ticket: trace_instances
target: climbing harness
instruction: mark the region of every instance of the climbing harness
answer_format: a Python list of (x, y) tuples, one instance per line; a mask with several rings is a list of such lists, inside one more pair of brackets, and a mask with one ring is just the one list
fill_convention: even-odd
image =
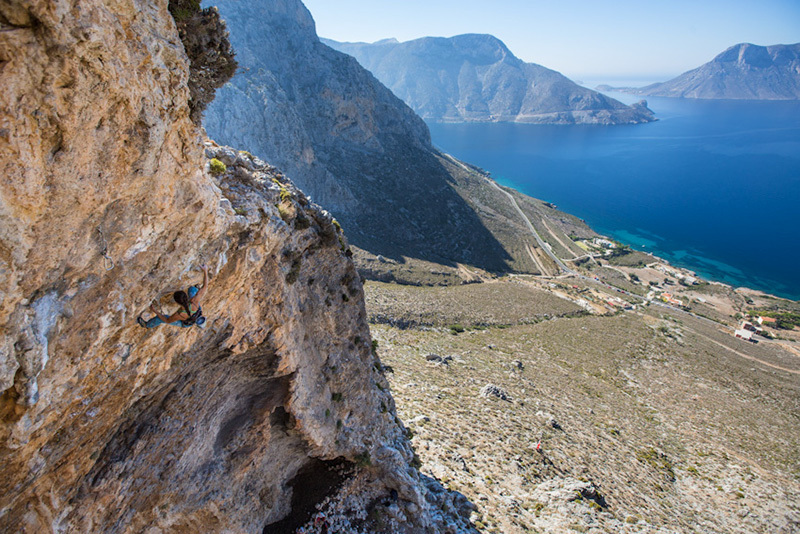
[(108, 245), (100, 227), (98, 225), (97, 230), (100, 236), (101, 244), (102, 244), (101, 253), (104, 259), (104, 266), (107, 271), (112, 270), (115, 266), (112, 258), (108, 254)]

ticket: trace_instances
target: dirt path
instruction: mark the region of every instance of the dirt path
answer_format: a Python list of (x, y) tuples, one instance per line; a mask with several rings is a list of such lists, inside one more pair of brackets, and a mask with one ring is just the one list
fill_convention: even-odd
[(707, 340), (741, 357), (761, 364), (769, 367), (793, 374), (800, 375), (800, 370), (795, 369), (791, 369), (774, 364), (765, 361), (737, 350), (693, 329), (690, 329), (694, 334)]
[[(541, 220), (544, 226), (550, 235), (569, 253), (572, 254), (573, 258), (578, 255), (558, 237), (553, 231), (548, 224), (545, 218), (542, 218)], [(565, 258), (565, 261), (569, 261), (569, 258)]]

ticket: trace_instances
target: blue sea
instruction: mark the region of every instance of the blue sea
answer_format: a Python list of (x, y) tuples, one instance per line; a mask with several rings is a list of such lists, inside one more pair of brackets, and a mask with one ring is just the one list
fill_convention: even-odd
[[(651, 252), (708, 279), (752, 288), (800, 301), (800, 102), (730, 101), (648, 98), (648, 104), (659, 120), (653, 123), (622, 126), (551, 126), (516, 124), (429, 124), (434, 144), (444, 152), (488, 170), (498, 182), (557, 205), (560, 209), (584, 219), (595, 230), (641, 250)], [(628, 103), (639, 98), (611, 93)]]

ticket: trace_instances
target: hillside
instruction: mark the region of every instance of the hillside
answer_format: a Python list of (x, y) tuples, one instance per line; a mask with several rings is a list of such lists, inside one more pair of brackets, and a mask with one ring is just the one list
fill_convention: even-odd
[(413, 432), (413, 443), (422, 463), (421, 471), (441, 480), (445, 486), (463, 493), (478, 506), (471, 518), (481, 532), (506, 534), (572, 532), (748, 534), (755, 532), (796, 532), (800, 525), (800, 484), (797, 407), (800, 402), (800, 355), (773, 343), (754, 345), (733, 337), (728, 330), (679, 311), (650, 306), (627, 311), (575, 314), (579, 301), (595, 290), (572, 278), (560, 281), (556, 288), (536, 280), (512, 277), (485, 284), (443, 288), (421, 288), (369, 282), (365, 287), (372, 332), (382, 359), (394, 371), (388, 375), (401, 416)]
[[(224, 27), (214, 9), (199, 11), (194, 3), (17, 0), (0, 5), (0, 61), (4, 89), (0, 94), (0, 152), (4, 177), (0, 191), (0, 463), (4, 486), (0, 496), (0, 532), (226, 532), (251, 533), (295, 531), (323, 506), (332, 529), (475, 532), (467, 520), (471, 503), (416, 472), (414, 456), (371, 343), (361, 286), (346, 239), (330, 214), (312, 202), (279, 170), (248, 154), (206, 140), (195, 119), (231, 67)], [(203, 328), (162, 325), (147, 330), (136, 323), (152, 301), (169, 314), (177, 307), (171, 293), (201, 282), (204, 263), (211, 278), (202, 290)]]
[(789, 100), (800, 99), (800, 43), (789, 45), (760, 46), (742, 42), (729, 48), (704, 65), (684, 73), (674, 79), (640, 88), (605, 88), (639, 95), (669, 97), (707, 99)]
[[(539, 247), (483, 174), (440, 153), (431, 145), (428, 129), (419, 117), (351, 57), (327, 47), (318, 40), (311, 15), (298, 0), (241, 1), (223, 0), (216, 3), (229, 28), (240, 69), (208, 108), (204, 124), (210, 136), (230, 146), (245, 146), (254, 154), (278, 166), (304, 190), (338, 219), (355, 248), (369, 253), (355, 255), (362, 273), (374, 273), (378, 267), (388, 267), (378, 276), (403, 277), (395, 268), (417, 261), (439, 264), (447, 273), (458, 273), (459, 263), (487, 272), (542, 272), (531, 256)], [(555, 210), (541, 209), (556, 221), (570, 220), (584, 232), (591, 232), (579, 220)], [(365, 262), (379, 256), (394, 263)]]
[(424, 119), (449, 122), (500, 121), (553, 124), (631, 124), (653, 121), (654, 117), (644, 103), (629, 106), (576, 84), (559, 73), (536, 64), (524, 62), (513, 55), (503, 42), (491, 35), (467, 34), (449, 38), (427, 37), (401, 43), (392, 39), (369, 43), (344, 43), (328, 40), (322, 40), (331, 47), (353, 56)]

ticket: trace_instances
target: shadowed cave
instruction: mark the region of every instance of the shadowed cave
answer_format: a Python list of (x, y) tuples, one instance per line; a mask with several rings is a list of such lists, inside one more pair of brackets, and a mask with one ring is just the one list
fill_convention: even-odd
[(291, 512), (284, 518), (276, 522), (266, 525), (263, 530), (263, 534), (282, 534), (288, 532), (293, 532), (311, 519), (316, 511), (316, 505), (335, 492), (348, 477), (352, 464), (344, 459), (339, 459), (327, 461), (312, 458), (305, 466), (301, 468), (288, 484), (292, 489)]

